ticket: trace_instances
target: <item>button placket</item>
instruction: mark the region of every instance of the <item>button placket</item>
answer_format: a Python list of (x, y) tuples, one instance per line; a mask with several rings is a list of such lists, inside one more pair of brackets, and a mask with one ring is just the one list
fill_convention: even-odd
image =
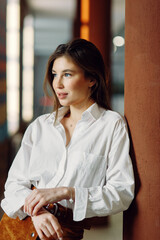
[(54, 187), (52, 186), (56, 187), (63, 177), (63, 176), (65, 172), (66, 163), (67, 151), (65, 150), (61, 160), (59, 164), (59, 165), (56, 176), (47, 184), (47, 187)]

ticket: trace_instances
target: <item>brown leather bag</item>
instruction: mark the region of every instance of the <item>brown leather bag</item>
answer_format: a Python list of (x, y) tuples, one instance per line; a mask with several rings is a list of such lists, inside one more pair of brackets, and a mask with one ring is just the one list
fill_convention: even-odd
[[(89, 219), (85, 219), (79, 222), (77, 222), (73, 221), (73, 215), (72, 210), (66, 208), (57, 203), (58, 209), (54, 209), (54, 205), (53, 207), (52, 204), (46, 206), (46, 209), (57, 217), (61, 225), (64, 234), (63, 234), (66, 240), (74, 239), (73, 238), (74, 235), (76, 240), (77, 239), (81, 239), (83, 238), (78, 238), (81, 234), (83, 237), (83, 229), (90, 229), (91, 225), (95, 226), (99, 225), (102, 226), (107, 224), (107, 217), (94, 217)], [(9, 217), (4, 213), (4, 214), (1, 221), (0, 222), (0, 240), (34, 240), (39, 239), (37, 233), (35, 229), (32, 221), (30, 216), (29, 218), (29, 216), (22, 220), (19, 220), (19, 218), (13, 219)], [(48, 240), (53, 240), (53, 238), (48, 238)]]
[[(21, 220), (17, 217), (16, 219), (10, 218), (5, 212), (0, 222), (0, 240), (31, 240), (29, 239), (36, 240), (38, 236), (30, 216), (28, 216), (22, 220)], [(34, 185), (33, 187), (32, 185), (32, 190), (35, 189)]]
[(36, 231), (32, 222), (31, 217), (27, 217), (23, 220), (19, 220), (19, 218), (13, 219), (9, 217), (4, 213), (4, 214), (0, 222), (0, 239), (3, 240), (37, 240), (35, 239), (39, 236), (38, 235)]

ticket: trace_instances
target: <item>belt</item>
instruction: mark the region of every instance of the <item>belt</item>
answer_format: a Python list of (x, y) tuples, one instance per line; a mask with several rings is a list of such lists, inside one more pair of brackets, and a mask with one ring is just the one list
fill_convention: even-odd
[(55, 216), (59, 221), (62, 226), (76, 228), (90, 229), (91, 228), (90, 219), (85, 219), (81, 221), (77, 221), (79, 222), (73, 220), (73, 213), (71, 209), (65, 207), (58, 203), (52, 203), (54, 204), (49, 204), (45, 206), (45, 209)]
[[(45, 206), (44, 207), (44, 208), (56, 217), (58, 217), (57, 218), (62, 226), (72, 228), (79, 228), (88, 229), (88, 231), (91, 227), (92, 226), (101, 226), (104, 225), (105, 227), (108, 221), (108, 217), (97, 217), (87, 218), (81, 221), (74, 221), (73, 218), (73, 213), (71, 209), (65, 207), (58, 203), (52, 203), (54, 204), (49, 204)], [(32, 190), (36, 188), (32, 185), (31, 188)]]
[[(47, 205), (43, 207), (52, 214), (58, 219), (60, 224), (65, 227), (76, 228), (90, 229), (91, 228), (91, 224), (89, 223), (88, 219), (83, 219), (85, 220), (79, 221), (77, 222), (73, 220), (73, 213), (71, 209), (65, 207), (58, 203), (54, 203), (52, 204), (47, 204)], [(33, 185), (31, 187), (32, 190), (37, 188)]]

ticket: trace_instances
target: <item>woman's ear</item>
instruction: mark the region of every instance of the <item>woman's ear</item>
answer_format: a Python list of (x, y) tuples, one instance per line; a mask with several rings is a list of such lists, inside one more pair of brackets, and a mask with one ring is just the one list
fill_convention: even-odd
[(93, 77), (92, 79), (89, 79), (89, 87), (93, 87), (95, 85), (96, 81)]

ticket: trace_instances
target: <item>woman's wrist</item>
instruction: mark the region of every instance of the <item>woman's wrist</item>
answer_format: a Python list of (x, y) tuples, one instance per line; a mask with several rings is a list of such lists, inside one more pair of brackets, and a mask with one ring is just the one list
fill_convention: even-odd
[(73, 189), (71, 188), (69, 188), (70, 193), (70, 197), (69, 201), (72, 205), (74, 203), (73, 196)]
[(68, 199), (71, 204), (75, 201), (75, 189), (72, 187), (68, 187), (68, 193), (69, 191), (68, 197), (69, 195)]
[(75, 200), (75, 189), (72, 187), (63, 187), (62, 189), (63, 199), (69, 200), (72, 204)]

